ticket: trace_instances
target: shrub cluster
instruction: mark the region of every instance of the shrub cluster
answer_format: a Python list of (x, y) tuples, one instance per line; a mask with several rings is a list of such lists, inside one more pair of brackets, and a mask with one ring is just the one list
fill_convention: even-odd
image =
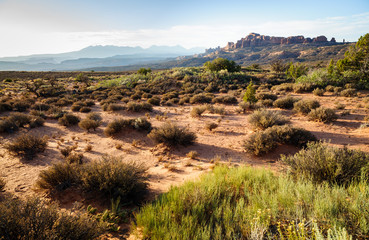
[(137, 118), (135, 119), (117, 119), (109, 123), (105, 129), (104, 132), (106, 136), (112, 136), (121, 132), (126, 129), (133, 129), (146, 131), (150, 131), (151, 129), (151, 123), (145, 118)]
[(69, 213), (66, 211), (60, 212), (56, 204), (46, 205), (45, 201), (35, 198), (28, 198), (25, 200), (7, 198), (4, 200), (0, 201), (0, 236), (4, 239), (74, 239), (87, 240), (94, 239), (101, 234), (105, 227), (95, 220), (90, 217), (87, 213), (79, 211), (73, 211), (73, 213)]
[(195, 133), (189, 131), (185, 128), (178, 127), (178, 126), (172, 123), (168, 122), (167, 122), (160, 127), (152, 130), (148, 137), (152, 139), (154, 142), (159, 143), (163, 143), (169, 146), (174, 146), (183, 145), (185, 146), (193, 144), (196, 139), (196, 137)]
[(333, 184), (347, 185), (354, 181), (358, 182), (363, 176), (366, 181), (369, 176), (369, 154), (356, 150), (351, 150), (347, 148), (340, 148), (328, 146), (326, 143), (320, 142), (312, 142), (307, 144), (307, 147), (299, 152), (292, 156), (282, 156), (281, 161), (289, 166), (291, 174), (298, 177), (304, 177), (310, 179), (318, 183), (327, 182)]
[(39, 178), (37, 182), (37, 186), (42, 189), (57, 190), (63, 190), (69, 187), (74, 186), (81, 189), (83, 191), (94, 192), (110, 198), (115, 198), (120, 197), (125, 203), (142, 198), (143, 194), (147, 189), (147, 181), (146, 172), (147, 168), (136, 162), (126, 162), (121, 159), (110, 156), (105, 156), (99, 161), (93, 161), (88, 163), (82, 164), (60, 163), (56, 164), (40, 173)]
[(68, 127), (71, 126), (76, 125), (80, 122), (80, 118), (77, 116), (73, 114), (65, 114), (64, 116), (58, 119), (58, 123), (61, 125)]
[(275, 101), (274, 100), (274, 104), (273, 102), (274, 107), (285, 109), (289, 109), (293, 108), (295, 102), (297, 102), (297, 99), (290, 96), (285, 96), (287, 97), (280, 98)]
[(300, 128), (296, 128), (289, 126), (285, 125), (283, 126), (274, 126), (262, 131), (257, 132), (251, 135), (244, 143), (244, 147), (246, 151), (253, 154), (258, 156), (269, 152), (277, 147), (282, 144), (290, 144), (299, 147), (304, 147), (310, 141), (316, 141), (316, 137), (308, 131)]
[(44, 152), (46, 148), (47, 144), (47, 137), (42, 137), (34, 135), (28, 134), (23, 134), (18, 137), (8, 144), (5, 145), (5, 148), (10, 152), (18, 156), (20, 156), (26, 159), (32, 159), (37, 153)]
[(140, 103), (132, 102), (128, 102), (127, 105), (127, 110), (130, 111), (135, 112), (148, 111), (152, 111), (153, 109), (152, 105), (150, 103), (144, 102)]
[(302, 114), (305, 115), (309, 114), (311, 110), (315, 109), (319, 107), (320, 107), (320, 103), (318, 101), (314, 100), (299, 100), (298, 102), (294, 103), (293, 109), (294, 111)]
[(279, 112), (262, 109), (261, 110), (257, 110), (253, 113), (250, 115), (248, 120), (254, 129), (259, 129), (263, 130), (273, 126), (276, 125), (283, 125), (289, 122), (290, 121)]
[(338, 116), (336, 115), (334, 110), (332, 109), (321, 107), (314, 109), (308, 114), (308, 119), (311, 121), (323, 122), (324, 123), (331, 122), (337, 120)]
[(91, 129), (96, 130), (101, 124), (101, 122), (102, 118), (100, 114), (94, 113), (90, 113), (86, 118), (79, 122), (79, 127), (85, 130), (90, 131)]

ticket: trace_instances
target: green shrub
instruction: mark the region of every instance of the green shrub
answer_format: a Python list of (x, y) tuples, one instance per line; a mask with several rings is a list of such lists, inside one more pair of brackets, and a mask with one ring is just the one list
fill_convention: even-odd
[(256, 91), (254, 86), (252, 82), (251, 81), (247, 87), (246, 91), (243, 96), (243, 101), (246, 102), (253, 103), (257, 102), (256, 96), (255, 95)]
[(304, 147), (310, 141), (316, 141), (315, 136), (308, 131), (300, 128), (294, 128), (286, 125), (284, 126), (274, 126), (267, 129), (263, 131), (259, 131), (251, 135), (244, 143), (244, 147), (246, 151), (253, 154), (258, 156), (269, 152), (275, 149), (281, 144), (288, 144), (293, 145), (299, 147)]
[(76, 125), (80, 122), (80, 118), (77, 116), (73, 114), (65, 114), (64, 116), (58, 119), (58, 123), (61, 125), (69, 127), (70, 126)]
[(363, 177), (367, 178), (369, 175), (369, 154), (356, 150), (352, 150), (345, 148), (340, 148), (328, 146), (326, 143), (320, 142), (312, 142), (307, 144), (307, 148), (304, 149), (292, 156), (282, 156), (281, 161), (289, 166), (291, 173), (295, 176), (308, 178), (318, 183), (327, 182), (334, 184), (347, 185), (354, 181), (358, 182)]
[(96, 121), (91, 119), (86, 119), (88, 118), (81, 120), (78, 124), (79, 127), (83, 129), (88, 131), (89, 132), (92, 128), (95, 132), (96, 128), (98, 128), (101, 124), (101, 122), (100, 121)]
[(274, 101), (273, 105), (278, 108), (285, 109), (289, 109), (293, 108), (295, 102), (297, 102), (297, 99), (290, 96), (285, 96), (287, 97), (280, 98)]
[(307, 180), (294, 180), (282, 174), (276, 174), (269, 170), (250, 167), (229, 168), (223, 165), (215, 167), (213, 171), (203, 176), (195, 182), (188, 182), (178, 187), (171, 188), (169, 192), (160, 196), (158, 200), (144, 206), (136, 215), (136, 220), (133, 226), (133, 233), (143, 239), (241, 239), (334, 239), (347, 240), (351, 239), (349, 234), (353, 235), (352, 239), (369, 238), (367, 224), (369, 220), (368, 212), (368, 194), (369, 188), (367, 184), (352, 185), (348, 188), (326, 185), (317, 185)]
[(45, 137), (41, 137), (29, 134), (22, 134), (11, 142), (12, 143), (7, 144), (5, 147), (8, 151), (16, 155), (21, 156), (26, 159), (32, 159), (37, 153), (44, 152), (46, 148), (47, 144), (47, 138)]
[(172, 123), (168, 122), (167, 122), (160, 127), (152, 130), (148, 137), (152, 139), (154, 142), (159, 143), (163, 143), (170, 146), (184, 145), (185, 146), (193, 144), (196, 139), (196, 137), (195, 133), (189, 131), (185, 128), (178, 127), (178, 126)]
[(147, 178), (146, 174), (147, 168), (137, 162), (126, 162), (121, 159), (109, 156), (105, 156), (99, 161), (95, 161), (82, 165), (81, 170), (81, 174), (82, 188), (87, 191), (97, 192), (110, 197), (113, 198), (121, 197), (123, 202), (129, 202), (133, 200), (142, 200), (143, 193), (145, 193), (147, 189)]
[(311, 121), (323, 122), (324, 123), (331, 122), (337, 120), (338, 116), (336, 115), (334, 110), (332, 109), (321, 107), (314, 109), (308, 114), (308, 119)]
[(279, 112), (262, 109), (261, 110), (257, 110), (249, 116), (248, 120), (254, 129), (261, 129), (263, 130), (267, 128), (271, 127), (275, 125), (283, 125), (290, 121)]
[(318, 101), (314, 100), (304, 100), (302, 99), (295, 103), (294, 102), (294, 106), (293, 110), (296, 112), (306, 115), (310, 113), (310, 111), (319, 107), (320, 107), (320, 103)]
[(206, 111), (207, 107), (205, 106), (197, 106), (199, 107), (194, 107), (192, 108), (190, 113), (191, 117), (196, 118), (202, 117), (200, 116)]
[(55, 204), (48, 205), (42, 200), (35, 198), (28, 198), (25, 200), (7, 198), (0, 202), (0, 235), (4, 239), (73, 239), (88, 240), (97, 238), (104, 228), (101, 224), (91, 218), (87, 213), (76, 210), (72, 213), (67, 211), (59, 211), (58, 206)]

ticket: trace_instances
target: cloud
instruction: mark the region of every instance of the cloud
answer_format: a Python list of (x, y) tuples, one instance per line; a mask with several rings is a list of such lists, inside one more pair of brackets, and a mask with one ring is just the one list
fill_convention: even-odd
[[(52, 32), (48, 31), (42, 32), (37, 34), (33, 31), (13, 32), (10, 36), (5, 35), (0, 38), (0, 46), (6, 46), (0, 53), (4, 56), (13, 56), (22, 54), (63, 52), (77, 50), (92, 45), (142, 46), (143, 47), (148, 47), (152, 45), (181, 45), (188, 48), (193, 47), (209, 47), (224, 46), (230, 41), (235, 41), (245, 36), (251, 32), (255, 32), (267, 35), (276, 36), (286, 36), (303, 35), (306, 37), (315, 37), (319, 35), (324, 35), (329, 39), (334, 36), (338, 42), (344, 39), (347, 41), (355, 41), (362, 35), (368, 32), (369, 26), (369, 12), (360, 14), (351, 16), (342, 16), (303, 21), (299, 20), (266, 22), (254, 25), (248, 24), (247, 22), (230, 25), (197, 25), (193, 26), (187, 25), (174, 26), (170, 28), (162, 29), (115, 30), (113, 31), (76, 31), (56, 31)], [(56, 18), (56, 22), (60, 21)]]

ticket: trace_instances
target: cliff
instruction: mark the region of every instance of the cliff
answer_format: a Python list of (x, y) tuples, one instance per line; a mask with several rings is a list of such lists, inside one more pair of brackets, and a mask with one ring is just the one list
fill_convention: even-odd
[[(228, 51), (230, 50), (251, 47), (258, 47), (263, 46), (292, 44), (311, 43), (328, 43), (328, 39), (324, 36), (320, 36), (313, 38), (306, 38), (303, 36), (298, 36), (282, 37), (278, 37), (262, 35), (256, 33), (252, 33), (245, 37), (239, 40), (235, 43), (229, 42), (226, 47), (222, 48), (223, 51)], [(336, 43), (335, 37), (330, 40), (331, 43)]]

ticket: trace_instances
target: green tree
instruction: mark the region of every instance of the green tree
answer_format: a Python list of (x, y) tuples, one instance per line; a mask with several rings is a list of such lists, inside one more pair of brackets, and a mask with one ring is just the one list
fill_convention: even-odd
[(147, 75), (147, 74), (152, 72), (151, 68), (140, 68), (137, 72), (138, 74)]
[(295, 65), (291, 62), (286, 72), (287, 78), (295, 80), (300, 77), (307, 74), (308, 68), (307, 66), (300, 64), (296, 63), (298, 64)]
[(335, 60), (331, 59), (329, 65), (327, 66), (327, 70), (328, 74), (332, 75), (334, 71), (335, 67), (334, 61)]
[(247, 87), (246, 91), (243, 97), (243, 101), (246, 102), (254, 103), (258, 101), (257, 100), (255, 96), (256, 90), (254, 86), (252, 80)]
[(204, 66), (207, 70), (214, 71), (226, 70), (229, 72), (237, 72), (241, 70), (241, 67), (234, 62), (227, 59), (221, 58), (217, 58), (212, 61), (209, 61), (204, 64)]

